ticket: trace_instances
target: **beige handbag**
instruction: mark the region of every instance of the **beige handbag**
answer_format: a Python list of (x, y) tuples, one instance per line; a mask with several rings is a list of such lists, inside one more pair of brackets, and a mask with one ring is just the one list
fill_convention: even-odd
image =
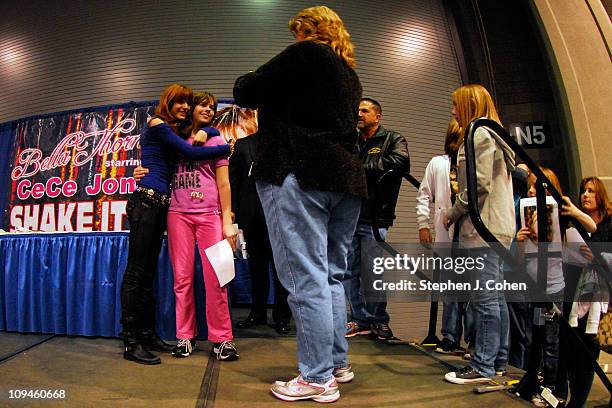
[(601, 350), (607, 353), (612, 354), (612, 311), (609, 311), (601, 317), (598, 328), (598, 332), (596, 338)]

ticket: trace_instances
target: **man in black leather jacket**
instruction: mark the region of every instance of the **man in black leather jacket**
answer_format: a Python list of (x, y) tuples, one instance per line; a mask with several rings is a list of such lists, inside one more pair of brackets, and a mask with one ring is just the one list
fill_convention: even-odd
[(360, 295), (361, 279), (361, 240), (374, 240), (373, 226), (376, 218), (381, 238), (386, 238), (388, 228), (392, 225), (395, 218), (395, 209), (403, 175), (411, 169), (407, 141), (402, 135), (381, 125), (382, 111), (381, 105), (375, 100), (370, 98), (362, 98), (360, 102), (358, 124), (359, 136), (358, 149), (366, 174), (368, 193), (368, 200), (363, 199), (359, 221), (348, 257), (348, 270), (343, 283), (351, 307), (352, 317), (348, 322), (346, 337), (373, 333), (378, 340), (385, 341), (395, 338), (389, 326), (389, 316), (386, 310), (387, 300), (384, 292), (367, 291), (367, 296)]

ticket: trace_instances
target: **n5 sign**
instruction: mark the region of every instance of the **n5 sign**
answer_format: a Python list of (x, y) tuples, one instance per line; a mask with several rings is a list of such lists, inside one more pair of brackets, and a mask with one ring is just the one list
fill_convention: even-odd
[(514, 137), (518, 144), (527, 149), (532, 148), (548, 148), (552, 147), (552, 142), (548, 124), (547, 122), (530, 122), (528, 123), (516, 123), (509, 125), (509, 133)]

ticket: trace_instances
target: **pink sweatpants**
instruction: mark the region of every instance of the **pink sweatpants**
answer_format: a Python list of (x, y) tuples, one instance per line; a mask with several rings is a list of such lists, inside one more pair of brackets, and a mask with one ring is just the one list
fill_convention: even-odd
[(204, 251), (207, 248), (215, 244), (223, 239), (221, 216), (219, 212), (199, 213), (186, 213), (169, 211), (167, 220), (168, 240), (170, 256), (174, 272), (174, 289), (176, 300), (176, 334), (178, 339), (184, 339), (196, 337), (197, 333), (195, 314), (194, 291), (194, 270), (195, 242), (197, 238), (202, 265), (206, 294), (206, 317), (208, 328), (208, 340), (212, 342), (220, 342), (233, 339), (232, 329), (226, 288), (221, 288), (216, 275)]

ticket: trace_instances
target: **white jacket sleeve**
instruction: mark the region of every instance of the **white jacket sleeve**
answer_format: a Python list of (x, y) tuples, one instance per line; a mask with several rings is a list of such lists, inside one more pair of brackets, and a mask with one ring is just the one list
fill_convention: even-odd
[(416, 200), (417, 200), (416, 210), (418, 229), (430, 228), (430, 204), (435, 202), (435, 185), (434, 176), (432, 168), (434, 159), (432, 159), (427, 165), (423, 179), (420, 185)]

